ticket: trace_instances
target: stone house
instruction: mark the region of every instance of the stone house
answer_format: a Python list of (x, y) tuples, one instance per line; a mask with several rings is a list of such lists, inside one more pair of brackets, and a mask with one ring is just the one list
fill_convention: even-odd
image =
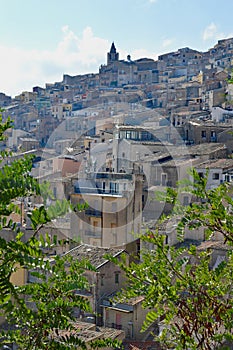
[(53, 170), (56, 174), (56, 172), (61, 172), (62, 177), (64, 177), (72, 175), (78, 173), (82, 160), (83, 152), (81, 152), (81, 153), (79, 156), (67, 155), (60, 156), (53, 159)]
[(114, 301), (114, 293), (113, 295), (109, 295), (103, 298), (102, 304), (103, 310), (103, 322), (105, 327), (110, 327), (116, 329), (120, 329), (124, 331), (126, 339), (135, 340), (135, 341), (146, 340), (150, 336), (150, 332), (155, 331), (156, 333), (156, 326), (149, 330), (142, 332), (141, 331), (142, 326), (148, 312), (149, 311), (142, 307), (142, 303), (144, 299), (143, 296), (138, 297), (130, 299), (126, 301)]
[(8, 129), (8, 137), (6, 142), (7, 148), (8, 146), (11, 150), (14, 149), (14, 150), (17, 149), (20, 144), (20, 139), (23, 137), (30, 137), (30, 133), (29, 133), (25, 131), (20, 129), (16, 129), (12, 128), (13, 129)]
[(213, 269), (217, 267), (220, 263), (227, 260), (227, 256), (229, 252), (230, 252), (232, 248), (228, 245), (223, 242), (223, 239), (219, 241), (219, 236), (218, 239), (214, 239), (210, 241), (206, 241), (201, 243), (197, 248), (198, 252), (209, 250), (211, 251), (210, 268)]
[[(68, 335), (72, 334), (74, 336), (78, 335), (79, 339), (80, 339), (85, 342), (86, 348), (86, 349), (90, 350), (94, 347), (90, 344), (97, 340), (104, 339), (108, 339), (121, 341), (124, 340), (125, 336), (124, 332), (121, 330), (103, 327), (98, 327), (94, 324), (78, 320), (73, 324), (74, 328), (72, 331), (61, 330), (58, 335), (54, 333), (55, 337), (62, 337), (62, 341), (66, 335)], [(115, 347), (108, 345), (110, 346), (101, 347), (101, 349), (106, 350), (113, 350), (116, 348)]]
[(34, 149), (38, 149), (39, 147), (39, 141), (37, 139), (30, 137), (20, 137), (19, 140), (19, 147), (22, 151), (27, 152)]
[(51, 111), (52, 117), (58, 119), (58, 120), (62, 120), (66, 118), (71, 116), (72, 108), (72, 104), (66, 103), (61, 103), (59, 104), (55, 104), (51, 106)]
[(204, 161), (207, 160), (214, 159), (227, 158), (228, 153), (227, 150), (226, 146), (222, 143), (204, 143), (202, 144), (189, 146), (187, 147), (187, 151), (193, 159), (199, 158)]
[(88, 280), (91, 288), (87, 291), (78, 291), (78, 293), (88, 299), (93, 309), (93, 314), (80, 313), (77, 309), (75, 314), (83, 320), (89, 320), (89, 322), (95, 322), (99, 326), (104, 326), (105, 329), (110, 328), (121, 330), (125, 333), (125, 339), (138, 341), (142, 340), (146, 341), (149, 336), (151, 331), (156, 331), (156, 325), (145, 332), (140, 332), (148, 310), (147, 310), (142, 307), (143, 297), (133, 298), (124, 302), (125, 301), (116, 301), (116, 295), (125, 285), (126, 281), (124, 273), (117, 265), (107, 259), (106, 254), (111, 255), (120, 260), (123, 253), (126, 259), (125, 263), (128, 264), (129, 260), (129, 256), (124, 249), (119, 249), (96, 247), (89, 245), (81, 244), (67, 253), (68, 254), (79, 260), (88, 259), (92, 265), (97, 270), (93, 271), (86, 270), (84, 274)]
[(110, 294), (115, 293), (125, 286), (125, 276), (121, 269), (106, 257), (107, 254), (120, 260), (123, 253), (125, 254), (126, 260), (126, 265), (128, 262), (128, 255), (124, 249), (107, 248), (94, 246), (85, 244), (81, 244), (66, 253), (79, 261), (88, 260), (95, 269), (96, 270), (85, 270), (84, 275), (87, 279), (89, 283), (89, 290), (79, 290), (77, 293), (87, 298), (92, 308), (93, 313), (87, 315), (79, 310), (75, 310), (75, 316), (84, 320), (88, 320), (100, 326), (103, 325), (103, 309), (102, 304), (105, 297)]
[(215, 123), (211, 121), (203, 121), (195, 119), (196, 120), (190, 120), (186, 122), (185, 123), (183, 127), (184, 129), (184, 137), (186, 142), (191, 144), (195, 144), (197, 145), (203, 143), (219, 142), (219, 136), (222, 132), (227, 131), (229, 132), (229, 127), (230, 126), (225, 123)]
[(207, 190), (208, 189), (210, 189), (218, 187), (221, 183), (226, 182), (232, 182), (233, 180), (233, 159), (222, 159), (210, 160), (206, 162), (202, 163), (200, 163), (197, 167), (196, 165), (196, 169), (200, 175), (201, 176), (205, 176), (208, 170)]

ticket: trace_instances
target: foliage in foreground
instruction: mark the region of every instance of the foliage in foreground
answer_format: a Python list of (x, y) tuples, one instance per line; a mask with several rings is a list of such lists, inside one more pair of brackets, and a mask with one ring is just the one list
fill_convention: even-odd
[[(153, 244), (153, 250), (143, 252), (140, 265), (133, 262), (128, 268), (121, 263), (121, 268), (126, 272), (128, 279), (128, 287), (125, 292), (125, 297), (129, 298), (144, 295), (143, 307), (149, 309), (144, 325), (143, 330), (147, 329), (152, 324), (158, 322), (162, 331), (156, 338), (166, 349), (198, 349), (209, 350), (222, 348), (227, 341), (233, 341), (233, 254), (232, 250), (233, 234), (233, 201), (230, 195), (230, 185), (222, 184), (217, 189), (206, 190), (207, 178), (200, 178), (195, 170), (192, 170), (193, 184), (185, 183), (181, 190), (189, 191), (195, 200), (189, 207), (181, 207), (178, 200), (180, 194), (170, 188), (166, 195), (168, 201), (174, 204), (174, 213), (181, 215), (177, 230), (180, 237), (179, 248), (165, 244), (165, 237), (159, 234), (157, 229), (140, 237), (143, 242)], [(210, 269), (211, 255), (211, 250), (200, 251), (194, 244), (185, 248), (184, 239), (184, 229), (197, 229), (205, 226), (206, 240), (210, 240), (214, 234), (221, 232), (225, 246), (227, 258), (214, 269)]]
[[(78, 329), (74, 325), (75, 320), (73, 314), (74, 308), (90, 312), (90, 306), (86, 299), (77, 295), (77, 290), (83, 290), (88, 288), (87, 280), (83, 277), (83, 269), (93, 269), (88, 262), (78, 262), (68, 257), (56, 257), (51, 261), (43, 254), (43, 248), (47, 248), (52, 244), (48, 236), (38, 238), (37, 233), (42, 226), (56, 217), (64, 215), (70, 208), (68, 201), (56, 202), (47, 209), (43, 203), (39, 208), (35, 209), (29, 214), (34, 232), (27, 241), (22, 233), (10, 217), (11, 214), (20, 213), (20, 209), (15, 203), (15, 199), (28, 197), (32, 195), (40, 195), (46, 202), (47, 185), (40, 187), (38, 183), (30, 174), (32, 166), (32, 158), (25, 158), (12, 161), (8, 152), (2, 150), (0, 157), (1, 168), (0, 173), (0, 230), (10, 230), (15, 232), (14, 239), (0, 237), (0, 315), (5, 318), (5, 327), (1, 326), (0, 337), (0, 346), (4, 344), (17, 344), (17, 348), (22, 350), (57, 349), (77, 349), (98, 348), (108, 345), (115, 346), (120, 345), (116, 342), (108, 340), (97, 340), (87, 345)], [(30, 274), (32, 283), (20, 286), (16, 285), (13, 278), (20, 269), (25, 274)], [(0, 116), (0, 142), (5, 139), (4, 133), (13, 123), (8, 119), (4, 124)]]

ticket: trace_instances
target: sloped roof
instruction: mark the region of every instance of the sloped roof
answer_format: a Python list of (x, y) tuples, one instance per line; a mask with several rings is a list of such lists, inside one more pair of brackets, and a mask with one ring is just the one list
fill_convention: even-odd
[(80, 245), (74, 248), (65, 254), (68, 254), (75, 258), (76, 258), (81, 261), (82, 260), (87, 259), (94, 267), (98, 269), (109, 261), (105, 256), (108, 254), (114, 257), (116, 257), (126, 251), (123, 249), (110, 248), (100, 247), (84, 244), (80, 244)]
[(112, 42), (111, 49), (110, 48), (110, 53), (116, 53), (116, 50), (114, 42)]
[(199, 251), (204, 251), (208, 249), (217, 250), (228, 251), (232, 250), (232, 247), (222, 241), (205, 241), (201, 243), (198, 248)]
[(226, 170), (233, 169), (233, 159), (229, 158), (220, 158), (222, 159), (217, 159), (209, 160), (200, 164), (199, 164), (198, 168), (219, 168), (223, 170)]
[(98, 327), (94, 324), (83, 322), (78, 320), (77, 319), (73, 325), (74, 329), (72, 330), (59, 330), (57, 335), (57, 332), (53, 332), (52, 337), (59, 339), (60, 337), (64, 337), (72, 335), (72, 336), (76, 336), (86, 343), (87, 344), (92, 341), (99, 339), (112, 339), (112, 340), (116, 339), (123, 340), (125, 336), (125, 335), (124, 331), (115, 329), (102, 327)]

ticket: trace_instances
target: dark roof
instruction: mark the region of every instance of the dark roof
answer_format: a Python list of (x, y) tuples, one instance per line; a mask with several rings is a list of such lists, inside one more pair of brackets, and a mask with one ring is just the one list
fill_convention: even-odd
[(188, 148), (188, 152), (193, 156), (199, 156), (207, 154), (210, 154), (211, 152), (215, 152), (218, 150), (226, 149), (226, 147), (224, 144), (220, 143), (204, 143), (197, 145), (193, 145), (189, 147)]
[(232, 246), (230, 246), (222, 241), (205, 241), (201, 243), (198, 248), (199, 251), (204, 251), (208, 249), (217, 250), (228, 251), (232, 250)]
[(110, 53), (116, 53), (116, 50), (114, 42), (113, 42), (111, 46)]
[(124, 249), (108, 248), (100, 247), (84, 244), (80, 244), (80, 245), (74, 248), (65, 254), (68, 254), (75, 258), (76, 258), (81, 261), (85, 259), (87, 259), (94, 267), (98, 269), (109, 261), (105, 256), (108, 254), (114, 257), (116, 257), (125, 251)]
[(209, 160), (198, 165), (198, 168), (219, 168), (223, 170), (224, 171), (225, 169), (225, 171), (230, 169), (231, 171), (233, 168), (233, 159), (229, 158), (225, 159), (226, 158), (220, 158), (222, 159), (217, 159)]

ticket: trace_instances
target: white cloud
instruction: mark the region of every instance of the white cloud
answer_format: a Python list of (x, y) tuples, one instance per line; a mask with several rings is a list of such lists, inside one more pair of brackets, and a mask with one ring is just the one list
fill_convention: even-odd
[[(19, 94), (23, 91), (31, 91), (34, 85), (44, 87), (46, 83), (51, 83), (62, 80), (63, 74), (75, 75), (89, 73), (98, 72), (99, 66), (106, 63), (106, 57), (111, 45), (108, 40), (95, 36), (90, 26), (86, 27), (80, 35), (75, 34), (68, 26), (61, 27), (61, 40), (54, 49), (48, 50), (25, 50), (18, 47), (0, 46), (0, 91), (12, 96)], [(159, 56), (144, 49), (136, 49), (131, 52), (128, 52), (117, 47), (120, 55), (120, 59), (126, 59), (130, 53), (132, 60), (145, 57), (155, 59)]]
[(153, 53), (147, 50), (142, 48), (143, 49), (136, 49), (131, 52), (128, 52), (120, 50), (119, 49), (120, 59), (124, 59), (126, 60), (128, 54), (130, 55), (132, 60), (135, 60), (141, 58), (151, 58), (156, 60), (158, 56), (157, 53)]
[(164, 39), (162, 43), (162, 47), (165, 48), (169, 47), (173, 42), (175, 40), (171, 39), (167, 38), (168, 39)]
[(206, 27), (203, 33), (203, 40), (205, 41), (211, 39), (215, 39), (217, 34), (217, 26), (212, 22), (211, 24)]
[(219, 31), (217, 25), (213, 22), (212, 22), (204, 29), (202, 38), (203, 38), (204, 41), (216, 41), (220, 39), (225, 39), (231, 37), (233, 37), (233, 33), (229, 33), (227, 34)]
[(105, 39), (94, 36), (91, 27), (86, 27), (79, 37), (67, 26), (62, 27), (62, 39), (54, 50), (25, 50), (16, 47), (0, 46), (0, 91), (13, 96), (24, 90), (30, 91), (34, 85), (44, 86), (46, 82), (50, 82), (61, 81), (63, 73), (73, 75), (82, 74), (90, 72), (97, 72), (100, 65), (106, 62), (106, 54), (110, 47), (110, 43)]

